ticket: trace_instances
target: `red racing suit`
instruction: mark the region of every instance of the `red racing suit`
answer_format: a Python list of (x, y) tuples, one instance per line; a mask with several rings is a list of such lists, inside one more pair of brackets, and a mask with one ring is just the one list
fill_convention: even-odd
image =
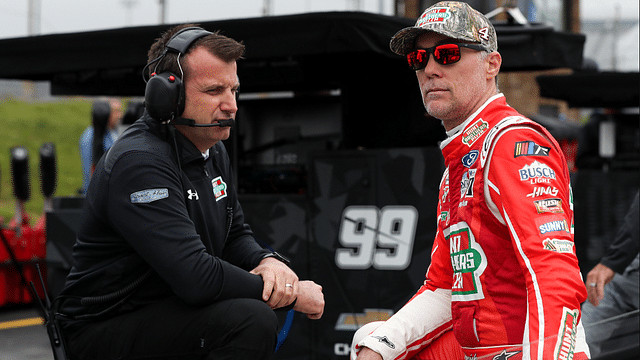
[(384, 359), (408, 359), (421, 352), (443, 333), (452, 330), (467, 359), (588, 359), (588, 350), (580, 320), (580, 305), (587, 297), (575, 253), (573, 234), (573, 209), (568, 168), (559, 145), (543, 127), (525, 118), (507, 105), (503, 95), (499, 94), (491, 98), (461, 125), (449, 132), (449, 136), (441, 145), (446, 168), (440, 187), (438, 210), (438, 226), (430, 264), (424, 284), (409, 302), (392, 317), (358, 344), (357, 349), (366, 346), (380, 353)]

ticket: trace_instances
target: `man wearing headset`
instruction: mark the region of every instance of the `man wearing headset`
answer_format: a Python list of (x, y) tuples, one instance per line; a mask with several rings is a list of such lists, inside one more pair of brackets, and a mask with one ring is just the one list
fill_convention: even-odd
[(88, 189), (84, 210), (85, 216), (77, 234), (77, 242), (73, 249), (74, 263), (59, 301), (68, 349), (72, 359), (268, 359), (274, 354), (278, 322), (272, 309), (292, 308), (315, 320), (321, 317), (324, 307), (323, 289), (312, 281), (300, 281), (283, 257), (258, 245), (244, 219), (234, 186), (228, 155), (221, 141), (229, 138), (231, 122), (237, 111), (236, 98), (239, 85), (236, 62), (244, 53), (244, 45), (224, 36), (187, 25), (168, 30), (150, 48), (145, 99), (147, 110), (141, 118), (128, 128), (98, 164)]
[(414, 26), (398, 31), (390, 41), (391, 50), (407, 58), (408, 63), (415, 72), (427, 112), (443, 122), (448, 138), (441, 143), (446, 169), (440, 186), (436, 235), (425, 283), (400, 310), (384, 323), (370, 323), (361, 328), (354, 336), (351, 358), (359, 360), (418, 359), (422, 360), (497, 359), (587, 359), (588, 353), (580, 320), (580, 304), (587, 298), (580, 274), (573, 241), (573, 214), (567, 165), (559, 145), (546, 130), (509, 107), (498, 89), (496, 80), (502, 60), (498, 52), (495, 29), (486, 17), (462, 2), (443, 1), (427, 9)]

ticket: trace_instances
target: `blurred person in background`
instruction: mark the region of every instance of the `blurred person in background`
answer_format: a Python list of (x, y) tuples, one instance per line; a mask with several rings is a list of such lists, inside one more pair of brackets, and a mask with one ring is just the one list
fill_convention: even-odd
[[(616, 337), (620, 327), (625, 321), (616, 317), (639, 309), (639, 288), (640, 284), (639, 269), (639, 248), (640, 244), (639, 227), (639, 201), (640, 193), (637, 193), (624, 220), (606, 254), (594, 268), (588, 273), (585, 281), (588, 293), (588, 301), (582, 305), (583, 319), (587, 339), (593, 358), (601, 353), (603, 343)], [(637, 323), (636, 332), (634, 340), (637, 344)], [(623, 333), (631, 329), (620, 329)]]
[(79, 148), (80, 152), (83, 177), (83, 184), (80, 193), (84, 195), (89, 184), (94, 169), (96, 164), (100, 158), (113, 144), (119, 135), (118, 128), (122, 120), (122, 104), (118, 99), (94, 100), (91, 116), (92, 118), (92, 123), (82, 134), (79, 141)]
[(143, 115), (144, 111), (144, 102), (140, 100), (131, 100), (128, 104), (120, 125), (119, 128), (118, 134), (122, 133), (126, 128), (132, 124)]

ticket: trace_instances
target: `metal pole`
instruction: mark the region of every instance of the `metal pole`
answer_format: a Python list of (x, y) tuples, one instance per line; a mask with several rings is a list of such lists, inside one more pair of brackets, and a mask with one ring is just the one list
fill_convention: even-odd
[(164, 0), (159, 0), (159, 5), (160, 9), (159, 14), (159, 24), (165, 24), (166, 20), (166, 1)]
[(29, 0), (28, 5), (29, 9), (28, 10), (29, 15), (28, 16), (28, 35), (31, 36), (38, 35), (40, 32), (40, 23), (41, 5), (40, 0)]
[(132, 24), (132, 10), (137, 4), (137, 0), (122, 0), (122, 4), (126, 9), (126, 26), (131, 26)]
[(271, 14), (271, 0), (264, 0), (263, 3), (263, 16), (270, 16)]
[(612, 39), (611, 43), (612, 69), (613, 71), (617, 71), (617, 47), (619, 39), (618, 32), (619, 32), (620, 10), (620, 4), (616, 3), (615, 6), (615, 10), (613, 22), (613, 26), (611, 39)]

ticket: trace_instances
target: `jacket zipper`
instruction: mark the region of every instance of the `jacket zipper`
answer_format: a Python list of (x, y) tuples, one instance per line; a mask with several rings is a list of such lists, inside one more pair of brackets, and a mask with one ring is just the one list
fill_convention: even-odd
[(224, 241), (224, 243), (225, 245), (227, 241), (230, 233), (231, 227), (233, 220), (233, 209), (232, 207), (228, 207), (226, 208), (227, 218), (226, 229), (226, 233)]
[[(226, 232), (224, 240), (224, 242), (222, 243), (226, 244), (229, 237), (230, 232), (232, 223), (233, 221), (233, 208), (231, 207), (227, 207), (226, 210), (227, 219), (226, 220)], [(209, 173), (206, 168), (203, 168), (205, 174), (208, 179), (211, 180), (211, 175), (210, 177)]]

